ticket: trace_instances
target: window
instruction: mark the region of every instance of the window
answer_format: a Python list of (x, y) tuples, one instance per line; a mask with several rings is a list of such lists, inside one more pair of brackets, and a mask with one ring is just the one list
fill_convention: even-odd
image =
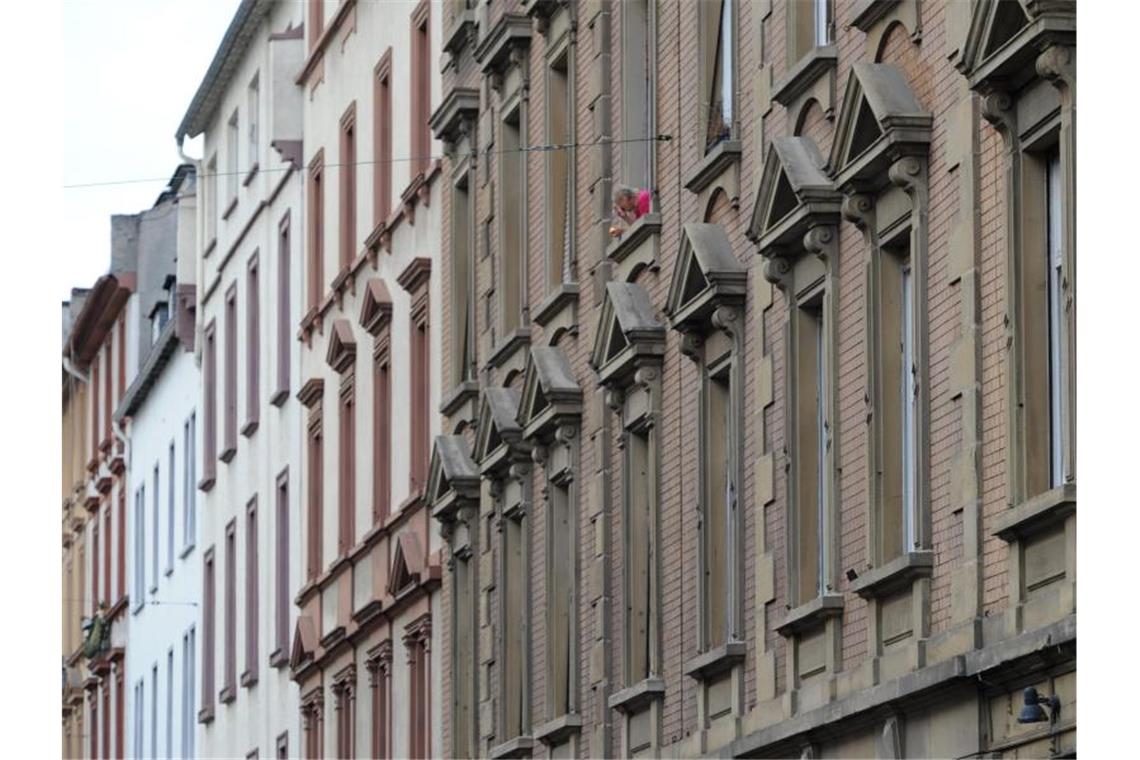
[(259, 165), (259, 113), (260, 109), (259, 88), (259, 74), (255, 74), (249, 86), (248, 93), (248, 170), (250, 177), (256, 171)]
[[(569, 149), (546, 151), (546, 194), (547, 198), (546, 229), (546, 288), (549, 293), (569, 279), (567, 268), (571, 259), (569, 248), (573, 237), (571, 212), (573, 173), (570, 169), (575, 154)], [(568, 45), (566, 50), (546, 68), (546, 144), (551, 145), (563, 145), (571, 142), (572, 129), (571, 122), (574, 117), (572, 90), (569, 83), (570, 54)]]
[(528, 638), (524, 621), (527, 619), (526, 588), (529, 573), (525, 564), (525, 518), (516, 513), (503, 519), (502, 538), (501, 582), (502, 666), (501, 686), (503, 742), (527, 732), (527, 711), (524, 701), (527, 697), (527, 663), (529, 659)]
[(181, 756), (188, 759), (194, 757), (194, 715), (195, 681), (196, 673), (195, 669), (196, 651), (195, 628), (191, 627), (183, 636), (182, 669), (182, 697)]
[(623, 142), (621, 146), (622, 178), (625, 184), (640, 189), (653, 187), (655, 116), (655, 51), (656, 3), (645, 0), (626, 0), (620, 4), (622, 39), (621, 57)]
[(151, 579), (150, 592), (153, 596), (157, 592), (159, 575), (160, 533), (159, 517), (160, 513), (160, 475), (159, 464), (156, 462), (153, 468), (152, 515), (152, 532)]
[(196, 486), (196, 413), (192, 413), (184, 424), (183, 455), (183, 547), (184, 553), (194, 545), (196, 534)]
[(203, 592), (203, 639), (201, 707), (198, 717), (199, 722), (206, 723), (213, 719), (216, 666), (215, 662), (216, 650), (216, 586), (214, 548), (212, 546), (204, 553)]
[(126, 596), (126, 530), (127, 526), (126, 513), (126, 489), (125, 485), (119, 489), (118, 500), (118, 530), (117, 534), (118, 556), (117, 582), (118, 600)]
[(501, 198), (499, 211), (500, 225), (499, 248), (501, 257), (499, 263), (500, 338), (505, 339), (517, 328), (521, 326), (521, 316), (524, 303), (523, 252), (525, 181), (525, 163), (523, 158), (520, 126), (519, 109), (515, 108), (501, 123), (502, 140), (498, 160), (500, 167), (498, 194)]
[(322, 565), (322, 534), (323, 444), (320, 413), (319, 407), (315, 413), (315, 419), (310, 419), (308, 445), (308, 503), (307, 526), (307, 575), (310, 582), (315, 580), (321, 573)]
[(205, 346), (204, 373), (204, 389), (205, 423), (203, 446), (205, 468), (202, 481), (198, 486), (207, 491), (214, 485), (217, 454), (217, 391), (216, 387), (217, 377), (217, 355), (215, 323), (211, 321), (204, 331)]
[(324, 236), (323, 219), (324, 207), (323, 184), (323, 151), (318, 151), (309, 168), (310, 191), (309, 196), (309, 253), (308, 280), (309, 309), (313, 310), (319, 307), (324, 285), (323, 258), (323, 240)]
[(92, 583), (91, 588), (92, 608), (92, 616), (98, 613), (100, 600), (99, 585), (99, 528), (98, 519), (93, 521), (92, 534)]
[(224, 703), (231, 702), (236, 696), (236, 658), (237, 614), (236, 591), (237, 582), (236, 575), (236, 520), (231, 520), (225, 527), (225, 565), (224, 614), (225, 618), (224, 637), (224, 659), (223, 688), (220, 695), (220, 701)]
[(134, 537), (135, 581), (134, 586), (135, 608), (140, 609), (144, 603), (145, 577), (145, 483), (135, 493), (135, 526)]
[(244, 604), (245, 624), (245, 667), (241, 681), (243, 686), (252, 686), (258, 679), (259, 634), (258, 623), (260, 619), (258, 564), (259, 560), (258, 543), (257, 495), (247, 504), (246, 517), (245, 598)]
[(374, 415), (373, 434), (373, 525), (383, 524), (390, 512), (390, 492), (391, 486), (390, 465), (391, 461), (390, 446), (391, 436), (390, 351), (387, 328), (377, 339), (378, 349), (375, 355), (373, 367), (373, 411)]
[(426, 286), (412, 311), (411, 358), (411, 384), (412, 396), (410, 445), (411, 449), (411, 488), (414, 493), (426, 489), (430, 449), (429, 434), (432, 415), (430, 400), (431, 377), (430, 372), (430, 340), (427, 305), (427, 291)]
[(832, 41), (832, 0), (787, 0), (788, 26), (788, 57), (787, 64), (790, 69), (815, 48), (830, 45)]
[(288, 211), (278, 224), (277, 291), (277, 330), (276, 353), (277, 363), (276, 372), (277, 376), (275, 392), (271, 402), (279, 406), (283, 405), (288, 398), (290, 386), (290, 359), (292, 347), (291, 334), (291, 295), (290, 278), (291, 240), (290, 215)]
[(227, 207), (222, 217), (227, 217), (236, 203), (237, 198), (239, 163), (239, 120), (236, 108), (227, 122), (226, 143), (226, 173)]
[(706, 386), (706, 420), (707, 442), (705, 462), (705, 507), (702, 519), (704, 527), (704, 579), (703, 650), (710, 650), (734, 638), (733, 621), (737, 590), (730, 580), (737, 561), (734, 555), (737, 500), (730, 464), (729, 415), (731, 392), (730, 374), (727, 367), (715, 374), (710, 373)]
[(341, 390), (339, 403), (338, 502), (338, 556), (346, 557), (353, 547), (355, 535), (355, 399), (350, 367), (345, 386)]
[(105, 444), (111, 444), (112, 438), (113, 388), (113, 367), (112, 363), (113, 351), (112, 333), (109, 332), (104, 354), (104, 371), (103, 375), (105, 384), (103, 399), (104, 403), (103, 421), (104, 425), (104, 440)]
[(576, 530), (577, 523), (573, 516), (569, 481), (548, 482), (548, 542), (546, 575), (547, 609), (546, 621), (547, 629), (547, 715), (552, 718), (575, 711), (577, 674), (571, 670), (577, 659), (573, 650), (576, 645), (576, 615), (574, 574), (577, 566), (572, 531)]
[(247, 412), (246, 421), (242, 431), (244, 435), (249, 436), (257, 429), (259, 422), (260, 392), (260, 335), (259, 256), (256, 250), (251, 258), (247, 267), (246, 360), (246, 380)]
[(237, 439), (237, 342), (238, 338), (237, 309), (237, 284), (235, 281), (226, 293), (225, 310), (226, 321), (225, 328), (225, 366), (224, 373), (225, 395), (224, 448), (220, 455), (221, 460), (228, 463), (236, 455)]
[(408, 712), (409, 720), (409, 756), (413, 758), (422, 758), (431, 757), (431, 728), (429, 724), (428, 709), (431, 702), (431, 685), (429, 667), (430, 616), (426, 614), (418, 618), (405, 629), (404, 641), (408, 654), (410, 703)]
[(152, 667), (151, 680), (151, 707), (150, 756), (153, 758), (158, 758), (158, 667), (156, 662)]
[(372, 758), (387, 758), (391, 756), (389, 742), (391, 691), (391, 664), (392, 652), (390, 640), (385, 640), (374, 649), (370, 650), (367, 665), (370, 675), (371, 707), (371, 738)]
[(452, 624), (453, 638), (453, 693), (452, 730), (453, 742), (452, 757), (466, 758), (475, 756), (477, 729), (475, 693), (477, 673), (475, 636), (478, 629), (474, 624), (474, 575), (471, 569), (471, 554), (469, 550), (454, 554), (453, 620)]
[(168, 651), (166, 673), (166, 716), (165, 729), (166, 743), (165, 748), (166, 752), (165, 757), (174, 758), (173, 745), (173, 739), (174, 725), (173, 721), (174, 705), (174, 651), (172, 647)]
[(113, 542), (112, 519), (112, 506), (108, 503), (104, 512), (104, 549), (103, 558), (104, 562), (103, 599), (109, 607), (113, 602), (111, 594), (112, 588), (112, 552)]
[(734, 0), (712, 0), (701, 5), (704, 34), (703, 44), (704, 86), (707, 108), (706, 152), (731, 137), (735, 128), (735, 49), (736, 41)]
[(219, 190), (217, 157), (215, 152), (210, 158), (206, 165), (205, 207), (204, 211), (205, 221), (206, 245), (203, 255), (208, 255), (216, 242), (217, 234), (218, 206), (217, 202)]
[(391, 193), (392, 124), (390, 79), (391, 75), (391, 48), (387, 48), (375, 69), (374, 78), (373, 150), (374, 158), (373, 166), (374, 226), (386, 221), (392, 206)]
[(282, 664), (287, 661), (289, 649), (289, 631), (288, 627), (290, 607), (289, 580), (289, 509), (288, 470), (278, 477), (276, 491), (276, 545), (275, 568), (276, 572), (275, 591), (275, 626), (276, 648), (274, 659)]
[(829, 412), (827, 406), (830, 387), (825, 340), (823, 293), (816, 289), (801, 299), (792, 314), (793, 365), (789, 385), (789, 401), (792, 417), (791, 432), (793, 449), (790, 502), (794, 505), (791, 518), (794, 546), (793, 606), (803, 605), (828, 591), (828, 573), (825, 560), (826, 546), (827, 506), (830, 502), (827, 445)]
[(278, 736), (276, 741), (275, 760), (288, 760), (288, 733), (286, 732)]
[(91, 364), (90, 381), (91, 439), (91, 457), (93, 461), (97, 461), (99, 444), (99, 406), (98, 402), (99, 388), (99, 360), (97, 356)]
[(151, 344), (153, 345), (158, 339), (169, 318), (169, 308), (167, 303), (163, 302), (156, 303), (151, 318)]
[(173, 570), (175, 547), (174, 539), (175, 527), (175, 443), (172, 439), (169, 445), (168, 450), (167, 502), (167, 553), (165, 569), (165, 574), (170, 575)]
[(631, 686), (655, 674), (658, 655), (656, 649), (657, 631), (655, 545), (653, 524), (655, 488), (652, 481), (651, 454), (653, 443), (650, 437), (653, 433), (651, 428), (630, 431), (623, 464), (624, 476), (623, 521), (627, 523), (623, 553), (626, 558), (624, 595), (627, 617), (625, 651), (629, 653), (625, 665), (625, 685)]
[[(145, 710), (145, 687), (143, 679), (139, 679), (134, 686), (134, 741), (135, 757), (142, 758), (144, 751), (144, 738), (145, 724), (144, 720)], [(93, 753), (92, 758), (99, 756)], [(93, 715), (93, 726), (95, 725)]]
[(315, 48), (324, 31), (324, 0), (308, 0), (308, 6), (309, 50), (311, 51)]
[(340, 124), (340, 189), (339, 218), (340, 265), (342, 269), (348, 267), (355, 257), (356, 239), (356, 155), (355, 126), (356, 110), (354, 102), (342, 117)]
[(452, 187), (451, 210), (452, 285), (452, 360), (451, 379), (453, 387), (475, 376), (475, 321), (473, 247), (473, 235), (471, 197), (468, 191), (468, 173), (464, 172)]
[(355, 757), (354, 741), (355, 727), (355, 672), (351, 665), (346, 674), (333, 681), (332, 689), (335, 701), (335, 711), (336, 717), (335, 736), (336, 758), (348, 758)]
[(1055, 149), (1048, 157), (1046, 163), (1048, 295), (1049, 351), (1049, 379), (1050, 487), (1058, 487), (1065, 483), (1064, 458), (1064, 442), (1067, 434), (1064, 413), (1064, 400), (1067, 393), (1063, 356), (1063, 336), (1062, 268), (1063, 264), (1062, 231), (1063, 212), (1060, 155)]
[(431, 112), (431, 73), (432, 69), (430, 43), (430, 4), (426, 0), (422, 0), (412, 15), (412, 65), (410, 89), (412, 96), (411, 121), (411, 148), (413, 159), (412, 168), (413, 174), (426, 173), (430, 164), (431, 138), (429, 124)]
[(813, 0), (814, 22), (814, 41), (816, 46), (823, 46), (830, 43), (830, 0)]

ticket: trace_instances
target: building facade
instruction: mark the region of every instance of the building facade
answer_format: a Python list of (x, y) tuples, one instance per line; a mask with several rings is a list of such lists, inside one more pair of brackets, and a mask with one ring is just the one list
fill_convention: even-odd
[(302, 92), (295, 79), (304, 59), (303, 2), (242, 1), (176, 133), (180, 148), (184, 139), (203, 135), (204, 154), (198, 163), (199, 185), (196, 267), (196, 351), (202, 378), (196, 423), (201, 445), (197, 461), (197, 517), (201, 580), (194, 634), (197, 691), (195, 757), (296, 756), (299, 738), (297, 694), (288, 670), (291, 634), (296, 618), (292, 599), (302, 581), (296, 561), (299, 544), (300, 465), (299, 346), (295, 338), (300, 311), (303, 226), (301, 164)]
[[(442, 435), (435, 439), (427, 494), (446, 541), (443, 578), (443, 751), (456, 756), (568, 756), (923, 757), (1075, 755), (1075, 654), (1075, 4), (984, 0), (968, 3), (785, 0), (685, 2), (448, 2), (443, 10), (443, 92), (431, 124), (442, 144)], [(615, 218), (613, 188), (649, 189), (649, 207), (632, 223)], [(1057, 698), (1045, 722), (1019, 723), (1025, 688)]]
[(126, 435), (128, 452), (127, 483), (128, 509), (127, 572), (130, 600), (130, 645), (126, 657), (128, 688), (125, 712), (127, 757), (194, 757), (197, 617), (201, 575), (197, 525), (197, 425), (201, 375), (193, 353), (195, 336), (196, 178), (191, 164), (181, 166), (153, 210), (139, 222), (150, 228), (140, 236), (140, 255), (157, 264), (150, 281), (162, 274), (161, 295), (148, 298), (140, 315), (140, 366), (114, 413), (114, 422)]
[(304, 92), (305, 255), (300, 329), (302, 381), (296, 394), (303, 407), (302, 548), (296, 555), (303, 582), (296, 596), (299, 611), (290, 663), (300, 698), (301, 744), (296, 752), (303, 757), (433, 757), (442, 753), (439, 630), (440, 537), (425, 500), (431, 438), (438, 433), (440, 165), (427, 121), (439, 95), (440, 3), (404, 1), (378, 2), (309, 2), (305, 21), (306, 57), (297, 78)]

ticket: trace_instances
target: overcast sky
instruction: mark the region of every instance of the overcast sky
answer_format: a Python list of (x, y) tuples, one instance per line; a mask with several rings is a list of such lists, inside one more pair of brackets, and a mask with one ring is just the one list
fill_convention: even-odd
[[(239, 0), (66, 0), (62, 3), (64, 34), (64, 185), (161, 177), (158, 181), (63, 190), (63, 223), (58, 230), (61, 264), (49, 273), (60, 300), (66, 300), (72, 287), (88, 287), (109, 268), (110, 214), (134, 213), (151, 206), (180, 161), (173, 136), (239, 4)], [(200, 156), (199, 140), (186, 144), (189, 155)]]

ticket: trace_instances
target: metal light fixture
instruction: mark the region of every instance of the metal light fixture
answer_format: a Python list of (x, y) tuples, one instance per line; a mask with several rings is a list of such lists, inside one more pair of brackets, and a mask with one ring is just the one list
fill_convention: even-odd
[[(1055, 694), (1049, 697), (1039, 696), (1037, 690), (1033, 687), (1028, 687), (1023, 691), (1024, 704), (1018, 716), (1018, 722), (1023, 724), (1030, 723), (1047, 722), (1054, 723), (1059, 717), (1061, 705), (1059, 698)], [(1048, 705), (1051, 713), (1046, 714), (1040, 705)]]

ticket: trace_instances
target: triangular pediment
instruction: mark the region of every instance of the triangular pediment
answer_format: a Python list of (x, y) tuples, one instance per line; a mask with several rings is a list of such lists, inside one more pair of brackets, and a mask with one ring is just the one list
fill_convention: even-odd
[(615, 363), (620, 363), (638, 356), (661, 356), (664, 348), (665, 325), (658, 319), (655, 308), (647, 291), (640, 284), (615, 280), (607, 283), (600, 321), (590, 362), (603, 377), (603, 382), (612, 375)]
[(683, 225), (681, 242), (671, 281), (666, 309), (675, 329), (685, 329), (706, 318), (716, 306), (729, 302), (738, 303), (743, 301), (746, 289), (747, 269), (735, 256), (726, 232), (720, 224), (691, 222)]
[(478, 469), (470, 455), (466, 438), (461, 435), (442, 435), (436, 437), (433, 448), (428, 481), (428, 502), (435, 507), (455, 497), (477, 498), (480, 478)]
[(974, 4), (965, 41), (956, 68), (969, 78), (971, 87), (985, 92), (994, 89), (1015, 92), (1037, 76), (1036, 61), (1042, 50), (1051, 45), (1067, 46), (1076, 44), (1076, 0), (978, 0)]
[(319, 642), (312, 619), (307, 615), (300, 615), (295, 624), (289, 662), (290, 668), (296, 669), (314, 657)]
[(326, 357), (326, 361), (333, 370), (339, 373), (343, 373), (352, 366), (355, 361), (356, 351), (356, 342), (349, 319), (340, 318), (333, 321)]
[(985, 43), (983, 47), (982, 60), (988, 58), (1017, 35), (1017, 34), (1028, 25), (1029, 19), (1021, 4), (1015, 0), (994, 3), (994, 8), (988, 19), (988, 28), (983, 37)]
[(418, 583), (423, 564), (423, 559), (418, 540), (415, 534), (408, 529), (399, 534), (396, 543), (396, 547), (389, 572), (387, 588), (388, 593), (394, 597), (408, 588)]
[(815, 215), (822, 213), (838, 214), (840, 197), (833, 188), (833, 183), (822, 170), (823, 158), (814, 140), (807, 137), (798, 136), (773, 139), (767, 153), (750, 224), (749, 237), (760, 245), (762, 254), (769, 246), (787, 244), (806, 231), (806, 223)]
[(476, 440), (473, 457), (476, 462), (482, 463), (489, 455), (497, 450), (505, 441), (509, 443), (517, 440), (521, 435), (522, 429), (516, 418), (522, 394), (516, 388), (488, 387), (483, 389), (478, 419)]
[(902, 70), (891, 63), (855, 63), (849, 76), (828, 164), (832, 172), (843, 182), (853, 179), (865, 179), (874, 173), (886, 173), (886, 163), (902, 155), (913, 154), (929, 146), (932, 117), (918, 102)]
[(580, 413), (582, 392), (574, 376), (565, 353), (556, 346), (536, 346), (531, 348), (524, 377), (521, 401), (517, 417), (527, 436), (533, 435), (540, 431), (535, 426), (542, 426), (555, 415)]
[(376, 277), (369, 280), (365, 285), (359, 322), (370, 334), (377, 335), (383, 327), (390, 323), (392, 311), (392, 301), (388, 290), (384, 282), (381, 278)]

